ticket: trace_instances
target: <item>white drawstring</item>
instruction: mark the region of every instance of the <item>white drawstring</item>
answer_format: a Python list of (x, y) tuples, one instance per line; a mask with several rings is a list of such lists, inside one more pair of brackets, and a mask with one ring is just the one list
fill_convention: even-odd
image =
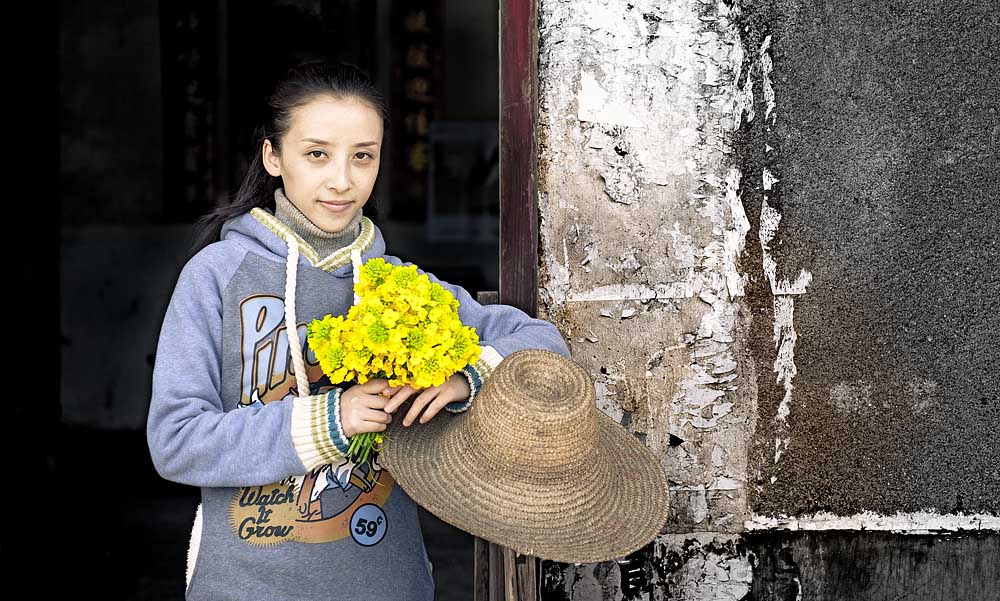
[[(293, 235), (289, 234), (287, 240), (289, 250), (286, 261), (285, 310), (286, 330), (299, 396), (304, 397), (309, 396), (309, 385), (304, 362), (301, 344), (297, 333), (295, 307), (295, 292), (299, 252), (297, 242)], [(350, 251), (353, 268), (353, 282), (357, 285), (362, 264), (360, 250), (355, 248)], [(353, 304), (359, 304), (360, 296), (355, 293)]]
[[(351, 257), (353, 268), (353, 282), (356, 286), (357, 282), (358, 284), (360, 271), (362, 266), (360, 249), (355, 248), (351, 250)], [(353, 304), (356, 305), (360, 302), (360, 296), (355, 293), (354, 296)]]
[(304, 362), (301, 343), (297, 331), (295, 309), (295, 293), (299, 252), (297, 241), (290, 233), (287, 239), (289, 250), (286, 261), (285, 312), (286, 330), (299, 396), (304, 397), (309, 396), (309, 384)]

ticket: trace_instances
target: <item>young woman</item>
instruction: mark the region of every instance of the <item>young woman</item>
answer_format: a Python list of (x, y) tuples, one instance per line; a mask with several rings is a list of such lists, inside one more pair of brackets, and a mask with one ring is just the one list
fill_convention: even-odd
[[(508, 305), (481, 305), (464, 289), (427, 274), (460, 301), (459, 316), (464, 325), (475, 327), (483, 350), (480, 359), (434, 388), (390, 387), (385, 379), (344, 387), (331, 385), (306, 342), (307, 323), (328, 314), (345, 315), (354, 302), (353, 286), (360, 264), (375, 256), (397, 265), (408, 263), (386, 254), (381, 230), (362, 212), (377, 178), (387, 115), (382, 95), (361, 72), (350, 66), (313, 63), (294, 68), (272, 93), (256, 156), (234, 201), (199, 220), (203, 233), (179, 276), (162, 324), (155, 362), (146, 435), (152, 459), (161, 477), (202, 488), (188, 555), (186, 599), (432, 600), (434, 585), (413, 501), (375, 461), (359, 466), (345, 458), (350, 437), (358, 433), (383, 431), (393, 418), (411, 427), (469, 409), (483, 382), (505, 355), (526, 348), (545, 348), (569, 357), (569, 350), (556, 327)], [(408, 400), (410, 409), (395, 413)]]

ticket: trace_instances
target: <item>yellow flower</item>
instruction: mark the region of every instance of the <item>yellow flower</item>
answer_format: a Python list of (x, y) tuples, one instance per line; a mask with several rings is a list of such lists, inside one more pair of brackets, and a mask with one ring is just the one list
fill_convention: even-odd
[[(458, 314), (460, 304), (446, 288), (433, 282), (414, 265), (396, 266), (380, 258), (372, 258), (362, 265), (353, 291), (361, 298), (345, 315), (327, 315), (310, 323), (307, 329), (307, 342), (319, 361), (321, 368), (333, 384), (354, 381), (362, 383), (374, 378), (387, 378), (392, 386), (411, 385), (418, 389), (441, 385), (447, 378), (479, 358), (481, 349), (475, 328), (463, 326)], [(382, 436), (352, 436), (351, 458), (364, 460), (374, 445), (382, 445)]]

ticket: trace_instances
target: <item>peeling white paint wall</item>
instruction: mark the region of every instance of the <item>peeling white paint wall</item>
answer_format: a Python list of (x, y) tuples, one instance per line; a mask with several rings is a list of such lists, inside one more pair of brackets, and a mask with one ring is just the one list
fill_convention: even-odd
[[(744, 117), (752, 119), (752, 82), (739, 74), (745, 58), (732, 12), (722, 1), (620, 2), (543, 0), (539, 12), (539, 184), (541, 256), (540, 311), (566, 334), (574, 356), (596, 380), (597, 407), (635, 432), (642, 433), (670, 477), (671, 517), (655, 548), (661, 557), (685, 548), (682, 570), (670, 575), (671, 599), (739, 599), (750, 589), (751, 565), (731, 544), (747, 520), (747, 442), (756, 409), (752, 378), (740, 377), (747, 363), (740, 347), (740, 304), (747, 278), (736, 269), (751, 227), (737, 193), (743, 176), (735, 163), (731, 142)], [(571, 599), (621, 599), (620, 576), (613, 562), (600, 565), (570, 567), (563, 578)], [(738, 388), (745, 380), (752, 389)]]
[[(648, 446), (660, 457), (671, 479), (672, 531), (739, 532), (746, 517), (746, 425), (754, 413), (753, 395), (738, 390), (737, 299), (744, 294), (745, 278), (736, 269), (750, 226), (737, 194), (741, 177), (732, 157), (731, 139), (747, 107), (749, 88), (736, 86), (744, 54), (729, 8), (723, 2), (582, 2), (545, 1), (540, 6), (540, 191), (542, 256), (541, 311), (567, 334), (575, 357), (597, 381), (598, 407), (634, 431), (645, 433)], [(670, 434), (686, 442), (671, 447)]]
[(654, 599), (666, 599), (665, 589), (669, 591), (669, 599), (679, 601), (740, 601), (750, 592), (753, 573), (752, 558), (739, 553), (736, 548), (738, 537), (715, 534), (696, 534), (692, 535), (666, 535), (656, 549), (655, 559), (670, 565), (680, 564), (679, 568), (671, 571), (665, 583), (657, 589), (659, 593), (654, 595)]
[[(788, 447), (790, 439), (788, 431), (788, 417), (792, 408), (793, 379), (797, 371), (794, 361), (794, 347), (797, 338), (794, 327), (794, 296), (805, 293), (812, 279), (812, 274), (802, 269), (795, 281), (780, 280), (777, 276), (777, 265), (771, 254), (771, 243), (777, 233), (781, 216), (768, 202), (768, 193), (779, 181), (766, 166), (762, 171), (762, 185), (765, 192), (758, 231), (763, 258), (763, 268), (770, 284), (774, 305), (774, 342), (778, 352), (773, 368), (780, 383), (784, 386), (785, 394), (779, 405), (775, 419), (776, 425), (776, 436), (774, 446), (774, 464), (778, 463), (782, 454)], [(771, 36), (766, 36), (758, 53), (765, 103), (765, 145), (773, 134), (772, 128), (777, 116), (775, 109), (775, 97), (771, 79), (772, 63), (770, 53)], [(752, 85), (745, 92), (752, 103)], [(776, 482), (776, 476), (771, 476), (771, 483)]]
[(966, 531), (1000, 531), (1000, 517), (984, 514), (942, 514), (935, 512), (898, 513), (892, 516), (881, 515), (870, 512), (865, 512), (851, 516), (839, 516), (828, 513), (818, 513), (813, 515), (792, 517), (784, 516), (776, 517), (754, 516), (744, 524), (747, 530), (851, 530), (884, 531), (913, 534), (921, 534)]

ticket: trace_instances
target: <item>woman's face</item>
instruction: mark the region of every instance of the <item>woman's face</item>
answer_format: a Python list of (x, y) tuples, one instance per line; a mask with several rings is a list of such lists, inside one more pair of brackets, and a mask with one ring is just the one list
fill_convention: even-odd
[(369, 199), (378, 173), (383, 130), (380, 114), (368, 104), (355, 98), (337, 99), (327, 96), (321, 96), (293, 110), (289, 129), (282, 140), (281, 155), (276, 154), (269, 140), (265, 140), (262, 147), (263, 161), (268, 174), (282, 178), (285, 195), (307, 218), (324, 231), (335, 232), (343, 230)]

